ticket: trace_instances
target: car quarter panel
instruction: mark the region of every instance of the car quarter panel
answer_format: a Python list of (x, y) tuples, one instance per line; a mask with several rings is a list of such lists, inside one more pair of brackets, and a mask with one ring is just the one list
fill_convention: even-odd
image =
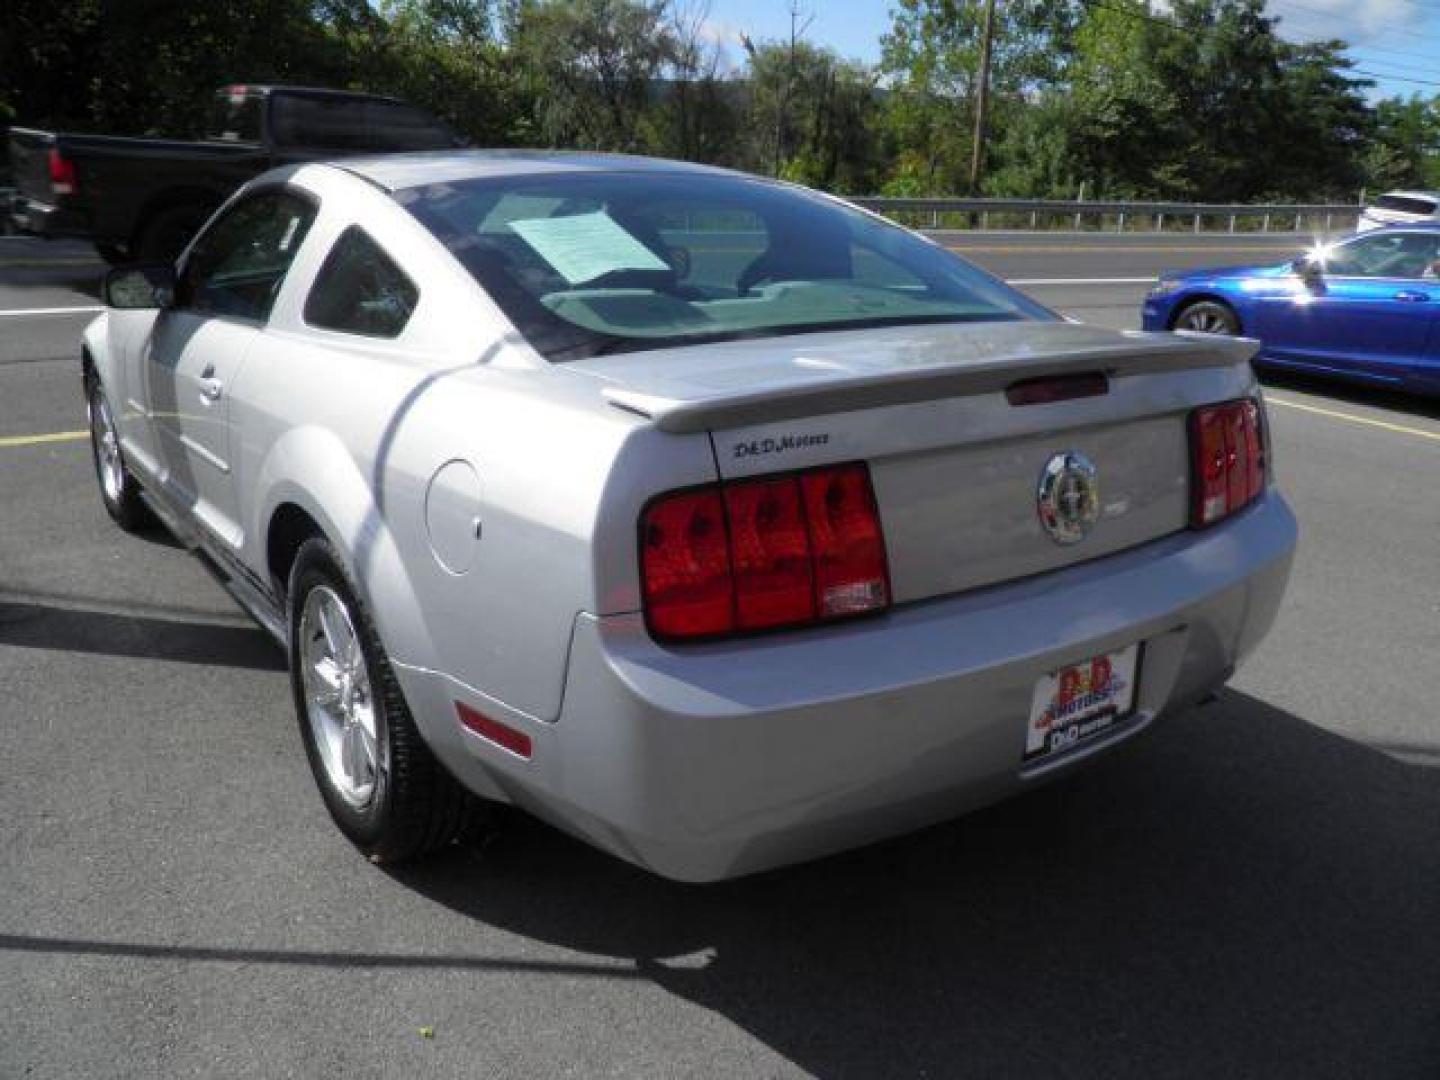
[[(323, 526), (363, 590), (391, 659), (408, 668), (442, 672), (524, 716), (552, 721), (559, 712), (571, 632), (576, 612), (613, 610), (614, 595), (598, 595), (593, 538), (600, 506), (631, 505), (621, 573), (634, 574), (634, 538), (639, 504), (657, 489), (713, 480), (714, 464), (707, 437), (660, 436), (634, 416), (606, 404), (590, 380), (576, 380), (537, 357), (439, 243), (383, 193), (353, 177), (310, 168), (299, 172), (321, 197), (321, 211), (283, 287), (264, 341), (245, 368), (233, 400), (241, 488), (247, 501), (244, 560), (261, 580), (270, 580), (266, 538), (277, 508), (293, 502)], [(335, 239), (357, 221), (419, 287), (418, 307), (400, 337), (390, 342), (306, 326), (303, 303)], [(609, 585), (608, 592), (633, 597), (635, 590)]]
[[(708, 438), (662, 436), (631, 415), (598, 404), (589, 389), (551, 368), (524, 373), (477, 367), (418, 397), (398, 429), (383, 469), (385, 509), (433, 637), (432, 657), (421, 661), (398, 648), (396, 658), (433, 668), (533, 719), (550, 722), (559, 714), (571, 631), (576, 614), (636, 607), (636, 531), (641, 505), (654, 492), (713, 480), (715, 473)], [(445, 480), (457, 464), (465, 481), (456, 489)]]

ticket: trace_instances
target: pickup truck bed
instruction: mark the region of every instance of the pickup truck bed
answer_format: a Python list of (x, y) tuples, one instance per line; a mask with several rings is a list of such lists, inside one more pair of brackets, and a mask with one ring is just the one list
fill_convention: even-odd
[(89, 238), (110, 261), (173, 259), (219, 204), (242, 183), (274, 166), (350, 154), (448, 148), (458, 143), (450, 129), (421, 110), (395, 99), (338, 91), (276, 86), (233, 86), (218, 92), (217, 138), (199, 141), (59, 133), (21, 127), (10, 128), (10, 153), (16, 188), (8, 214), (15, 229), (46, 237)]
[[(262, 145), (231, 142), (196, 142), (53, 133), (23, 128), (10, 129), (12, 167), (21, 199), (13, 215), (17, 229), (43, 236), (91, 238), (102, 248), (125, 249), (151, 231), (158, 214), (173, 222), (181, 218), (179, 229), (188, 236), (233, 189), (271, 166), (271, 153)], [(52, 191), (51, 153), (60, 153), (73, 169), (72, 193)], [(44, 202), (31, 194), (49, 191), (54, 201)]]

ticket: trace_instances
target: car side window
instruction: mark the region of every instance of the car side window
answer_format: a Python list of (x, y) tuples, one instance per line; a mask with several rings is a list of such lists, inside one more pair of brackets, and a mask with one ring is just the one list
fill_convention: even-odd
[(372, 337), (395, 338), (403, 332), (418, 302), (419, 290), (393, 260), (357, 225), (345, 231), (335, 243), (318, 274), (305, 305), (304, 320), (313, 327)]
[(313, 221), (316, 209), (305, 199), (285, 191), (263, 191), (231, 207), (199, 237), (187, 257), (176, 294), (179, 305), (204, 314), (260, 322), (268, 318), (285, 277)]
[(1433, 275), (1435, 266), (1440, 260), (1440, 233), (1396, 232), (1366, 237), (1334, 249), (1325, 260), (1325, 273), (1336, 276), (1386, 278), (1418, 278)]

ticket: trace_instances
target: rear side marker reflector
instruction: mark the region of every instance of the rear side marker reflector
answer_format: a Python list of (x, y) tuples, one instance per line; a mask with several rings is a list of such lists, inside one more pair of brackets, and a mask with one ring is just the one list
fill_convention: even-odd
[(455, 705), (459, 719), (464, 727), (490, 742), (528, 761), (532, 756), (533, 746), (531, 738), (523, 732), (485, 715), (462, 703), (456, 701)]
[(1005, 391), (1008, 402), (1015, 407), (1037, 404), (1046, 404), (1108, 394), (1109, 387), (1107, 375), (1096, 372), (1050, 377), (1040, 377), (1022, 380), (1012, 384)]
[(1265, 486), (1266, 463), (1259, 407), (1254, 400), (1248, 398), (1197, 409), (1190, 414), (1189, 423), (1192, 460), (1192, 499), (1191, 526), (1198, 528), (1213, 525), (1239, 511), (1259, 497)]
[(862, 462), (731, 482), (663, 495), (649, 504), (640, 522), (640, 557), (645, 615), (651, 634), (661, 640), (694, 639), (817, 623), (881, 610), (890, 604), (888, 563), (868, 469)]

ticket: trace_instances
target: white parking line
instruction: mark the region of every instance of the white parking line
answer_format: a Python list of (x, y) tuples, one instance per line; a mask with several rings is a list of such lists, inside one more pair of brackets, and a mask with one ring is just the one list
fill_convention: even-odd
[(0, 316), (41, 316), (97, 313), (106, 309), (102, 306), (75, 306), (65, 307), (5, 310), (0, 310)]

